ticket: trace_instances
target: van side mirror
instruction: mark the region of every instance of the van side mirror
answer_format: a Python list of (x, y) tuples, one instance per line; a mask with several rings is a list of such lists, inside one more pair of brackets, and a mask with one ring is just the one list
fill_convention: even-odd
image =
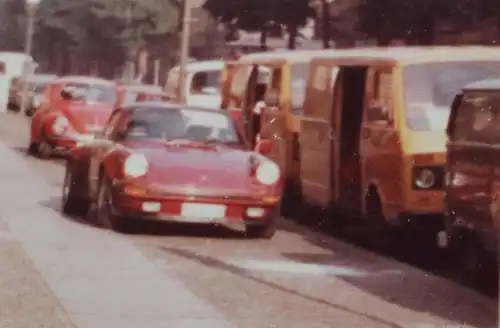
[(267, 107), (278, 107), (280, 99), (279, 98), (279, 93), (275, 90), (271, 90), (273, 91), (269, 91), (265, 96), (264, 101)]
[(265, 139), (260, 139), (255, 148), (255, 151), (261, 154), (266, 155), (272, 152), (272, 144), (271, 140)]
[(451, 105), (451, 108), (446, 129), (446, 133), (448, 138), (451, 138), (454, 128), (454, 123), (458, 110), (459, 107), (463, 99), (463, 93), (460, 93), (455, 96)]
[(370, 106), (367, 111), (367, 121), (370, 122), (377, 122), (391, 124), (393, 123), (393, 120), (387, 107), (382, 105), (373, 105), (375, 106)]

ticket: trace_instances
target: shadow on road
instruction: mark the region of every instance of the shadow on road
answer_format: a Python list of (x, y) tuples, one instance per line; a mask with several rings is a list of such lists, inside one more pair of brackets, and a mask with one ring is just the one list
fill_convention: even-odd
[[(203, 225), (165, 222), (145, 220), (138, 220), (133, 223), (132, 228), (127, 234), (132, 235), (161, 236), (172, 236), (211, 238), (216, 238), (237, 239), (244, 238), (244, 234), (240, 232), (232, 230), (220, 225)], [(83, 224), (90, 225), (100, 229), (100, 224), (96, 221), (95, 210), (91, 209), (85, 218), (79, 217), (63, 215), (67, 219)], [(41, 203), (41, 205), (54, 211), (61, 212), (61, 201), (60, 197), (53, 197), (48, 200)]]
[[(346, 242), (321, 239), (317, 234), (305, 231), (293, 224), (283, 224), (282, 229), (294, 234), (298, 234), (307, 242), (320, 248), (322, 252), (314, 253), (285, 253), (281, 255), (292, 261), (307, 264), (318, 264), (327, 266), (339, 266), (366, 274), (341, 275), (337, 277), (347, 283), (373, 295), (383, 301), (418, 312), (433, 314), (441, 318), (455, 322), (460, 326), (465, 324), (480, 328), (490, 328), (497, 327), (498, 317), (497, 305), (495, 300), (436, 276), (429, 274), (424, 274), (418, 269), (409, 268), (403, 264), (388, 260), (381, 257), (376, 261), (374, 256), (369, 259), (364, 259), (359, 251), (348, 243), (393, 259), (433, 271), (440, 270), (428, 266), (435, 261), (427, 260), (433, 256), (429, 248), (417, 248), (421, 246), (402, 242), (398, 244), (378, 239), (383, 237), (368, 228), (356, 227), (344, 232), (341, 239)], [(321, 230), (325, 225), (314, 222), (312, 226), (317, 230)], [(398, 274), (383, 275), (384, 271), (398, 273)]]

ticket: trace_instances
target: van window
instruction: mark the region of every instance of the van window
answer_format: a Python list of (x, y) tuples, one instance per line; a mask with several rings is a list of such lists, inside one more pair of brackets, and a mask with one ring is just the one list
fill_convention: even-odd
[(291, 67), (291, 97), (292, 113), (300, 116), (303, 112), (307, 86), (307, 82), (310, 65), (309, 63), (302, 63), (298, 64), (293, 64)]
[(469, 92), (465, 94), (454, 118), (453, 127), (453, 133), (451, 137), (451, 141), (458, 141), (488, 143), (500, 143), (500, 92)]
[(427, 63), (407, 65), (403, 70), (403, 84), (405, 96), (406, 118), (407, 126), (413, 130), (438, 130), (445, 129), (449, 115), (450, 107), (455, 95), (466, 85), (477, 81), (496, 77), (500, 75), (500, 61), (481, 62), (478, 61), (474, 62)]
[(202, 90), (205, 88), (212, 88), (219, 92), (220, 92), (221, 82), (221, 70), (214, 70), (212, 71), (202, 71), (194, 73), (192, 79), (190, 87), (190, 93), (195, 94), (203, 94)]
[(237, 95), (239, 96), (244, 94), (246, 89), (248, 80), (251, 70), (251, 66), (243, 66), (238, 68), (234, 74), (234, 76), (231, 83), (230, 93), (233, 95)]

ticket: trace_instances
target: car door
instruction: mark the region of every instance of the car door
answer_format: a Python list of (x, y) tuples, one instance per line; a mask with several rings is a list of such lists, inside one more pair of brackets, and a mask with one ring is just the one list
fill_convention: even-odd
[(89, 182), (89, 195), (93, 198), (98, 194), (100, 169), (103, 158), (110, 149), (114, 146), (115, 142), (114, 142), (117, 131), (119, 127), (119, 123), (123, 120), (125, 111), (118, 108), (111, 116), (102, 134), (102, 135), (97, 136), (92, 145), (89, 167), (89, 174), (88, 178)]

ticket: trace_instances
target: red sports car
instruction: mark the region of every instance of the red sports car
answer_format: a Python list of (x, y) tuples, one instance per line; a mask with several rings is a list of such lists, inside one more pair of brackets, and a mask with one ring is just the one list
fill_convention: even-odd
[(279, 168), (276, 164), (260, 154), (248, 150), (247, 144), (238, 133), (233, 122), (225, 111), (198, 108), (161, 102), (142, 102), (116, 109), (113, 113), (101, 136), (92, 142), (74, 149), (69, 153), (63, 191), (62, 208), (65, 213), (85, 215), (92, 202), (96, 204), (98, 221), (103, 225), (118, 231), (129, 229), (132, 220), (141, 218), (192, 223), (219, 224), (240, 223), (244, 224), (247, 236), (255, 238), (270, 238), (275, 234), (282, 189), (282, 180)]
[(57, 79), (49, 83), (45, 91), (43, 102), (32, 118), (29, 152), (43, 158), (47, 158), (56, 153), (66, 153), (73, 148), (81, 144), (91, 141), (96, 133), (100, 133), (107, 122), (117, 100), (117, 91), (114, 83), (103, 79), (89, 77), (69, 76)]

